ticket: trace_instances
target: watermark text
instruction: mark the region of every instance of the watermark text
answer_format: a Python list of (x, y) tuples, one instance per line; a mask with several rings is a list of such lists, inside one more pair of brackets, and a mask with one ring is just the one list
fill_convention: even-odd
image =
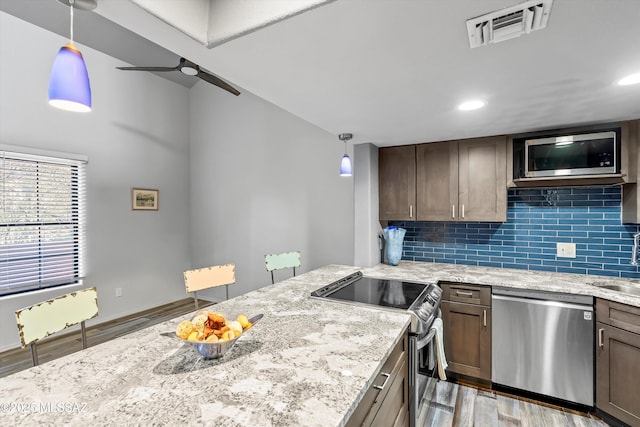
[(0, 413), (21, 413), (25, 414), (32, 413), (64, 413), (69, 414), (78, 413), (82, 413), (86, 411), (86, 403), (68, 402), (61, 401), (59, 402), (4, 402), (0, 401)]

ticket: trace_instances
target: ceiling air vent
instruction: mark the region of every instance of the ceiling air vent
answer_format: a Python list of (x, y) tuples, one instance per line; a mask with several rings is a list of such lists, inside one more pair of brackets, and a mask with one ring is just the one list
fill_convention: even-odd
[(545, 28), (547, 24), (553, 0), (532, 0), (475, 18), (466, 21), (470, 47), (473, 48), (503, 41), (538, 30)]

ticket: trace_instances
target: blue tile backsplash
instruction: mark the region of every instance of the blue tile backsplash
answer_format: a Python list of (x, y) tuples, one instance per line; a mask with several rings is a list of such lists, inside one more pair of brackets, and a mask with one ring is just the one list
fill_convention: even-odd
[[(507, 223), (393, 221), (389, 223), (406, 229), (402, 260), (436, 262), (569, 273), (599, 275), (628, 278), (640, 278), (640, 269), (630, 264), (633, 244), (633, 234), (639, 231), (639, 225), (621, 223), (621, 208), (622, 188), (618, 186), (584, 187), (536, 189), (509, 189), (508, 194)], [(558, 258), (556, 247), (557, 242), (576, 243), (576, 258)]]

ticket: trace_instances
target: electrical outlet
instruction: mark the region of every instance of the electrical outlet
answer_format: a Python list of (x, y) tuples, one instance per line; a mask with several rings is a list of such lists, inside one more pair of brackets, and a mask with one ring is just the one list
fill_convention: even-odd
[(116, 288), (115, 291), (116, 297), (122, 297), (122, 288)]
[(576, 258), (576, 244), (574, 243), (557, 243), (557, 257), (560, 258)]

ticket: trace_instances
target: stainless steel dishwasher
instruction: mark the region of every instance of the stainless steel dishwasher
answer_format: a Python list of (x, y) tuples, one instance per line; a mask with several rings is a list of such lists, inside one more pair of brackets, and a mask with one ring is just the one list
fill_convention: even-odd
[(593, 297), (558, 293), (494, 287), (492, 291), (492, 382), (498, 384), (589, 406), (594, 405), (594, 324)]

